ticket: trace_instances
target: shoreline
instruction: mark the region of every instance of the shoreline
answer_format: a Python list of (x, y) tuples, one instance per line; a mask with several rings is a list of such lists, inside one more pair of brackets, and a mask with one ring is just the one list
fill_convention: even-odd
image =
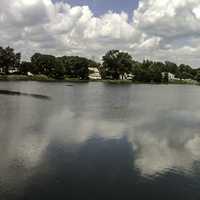
[(171, 81), (167, 83), (155, 83), (137, 82), (130, 80), (108, 80), (104, 79), (100, 80), (82, 80), (75, 78), (56, 79), (50, 78), (44, 75), (27, 76), (25, 75), (0, 75), (0, 82), (4, 82), (21, 81), (27, 81), (52, 82), (67, 82), (82, 83), (95, 82), (99, 82), (111, 84), (136, 84), (134, 85), (141, 84), (145, 84), (150, 85), (148, 84), (159, 85), (200, 85), (198, 82), (187, 82), (183, 80)]

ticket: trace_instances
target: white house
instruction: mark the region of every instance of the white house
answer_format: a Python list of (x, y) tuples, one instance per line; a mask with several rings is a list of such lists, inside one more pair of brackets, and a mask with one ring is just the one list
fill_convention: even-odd
[(162, 77), (164, 78), (166, 73), (168, 74), (168, 80), (171, 81), (175, 80), (179, 80), (179, 79), (175, 77), (175, 75), (169, 72), (163, 72), (162, 73)]
[(126, 74), (122, 75), (124, 76), (120, 75), (120, 80), (124, 80), (122, 79), (127, 80), (133, 80), (134, 76), (135, 75), (129, 74), (124, 73)]
[(18, 68), (12, 68), (8, 70), (10, 74), (18, 72)]
[(90, 66), (89, 71), (89, 79), (94, 80), (101, 80), (101, 76), (99, 72), (98, 68), (94, 67), (96, 68), (91, 68)]
[(30, 72), (28, 72), (27, 74), (28, 76), (32, 76), (34, 75)]

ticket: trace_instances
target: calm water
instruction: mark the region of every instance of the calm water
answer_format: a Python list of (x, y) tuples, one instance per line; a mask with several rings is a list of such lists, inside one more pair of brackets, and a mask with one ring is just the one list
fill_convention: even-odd
[(14, 82), (0, 82), (0, 199), (4, 200), (75, 199), (96, 200), (115, 199), (125, 200), (134, 199), (142, 200), (146, 199), (161, 200), (200, 200), (200, 87), (196, 86), (154, 85), (112, 85), (101, 83), (72, 84), (60, 83)]

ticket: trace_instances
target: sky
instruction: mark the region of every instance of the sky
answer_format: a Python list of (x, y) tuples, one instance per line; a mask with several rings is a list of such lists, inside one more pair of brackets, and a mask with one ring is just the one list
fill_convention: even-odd
[[(131, 18), (133, 14), (133, 9), (136, 9), (138, 6), (138, 0), (65, 0), (64, 2), (68, 3), (73, 6), (79, 5), (83, 6), (86, 5), (90, 7), (93, 12), (95, 16), (99, 16), (104, 14), (108, 12), (108, 10), (119, 13), (123, 11), (127, 13)], [(54, 0), (54, 2), (58, 2), (61, 0)]]
[(106, 52), (111, 49), (117, 49), (130, 53), (135, 60), (151, 59), (158, 61), (164, 61), (168, 60), (179, 64), (183, 63), (192, 65), (194, 67), (200, 67), (200, 0), (128, 0), (32, 0), (0, 0), (0, 46), (5, 47), (9, 45), (22, 53), (22, 57), (27, 60), (33, 53), (38, 52), (57, 56), (68, 55), (78, 55), (96, 59), (98, 62)]

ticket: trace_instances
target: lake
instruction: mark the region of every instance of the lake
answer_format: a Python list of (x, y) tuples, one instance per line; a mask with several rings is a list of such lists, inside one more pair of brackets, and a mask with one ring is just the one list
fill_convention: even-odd
[(101, 83), (76, 83), (0, 82), (0, 196), (1, 200), (73, 199), (100, 200), (110, 199), (121, 200), (137, 199), (142, 200), (150, 199), (159, 200), (200, 200), (200, 87), (187, 85), (120, 85)]

